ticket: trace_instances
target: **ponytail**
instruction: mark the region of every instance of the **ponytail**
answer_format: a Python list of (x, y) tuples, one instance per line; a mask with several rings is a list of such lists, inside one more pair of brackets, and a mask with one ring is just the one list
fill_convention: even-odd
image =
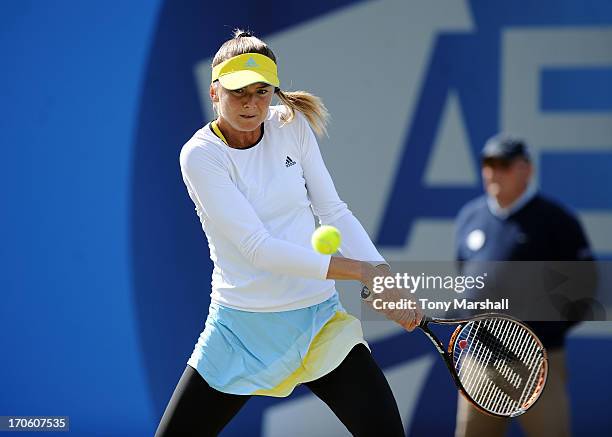
[(329, 118), (329, 113), (327, 109), (320, 98), (305, 91), (284, 92), (279, 89), (276, 94), (281, 102), (289, 109), (289, 114), (284, 115), (280, 118), (283, 122), (288, 123), (294, 119), (296, 110), (302, 112), (305, 116), (315, 133), (319, 136), (327, 135), (327, 126)]

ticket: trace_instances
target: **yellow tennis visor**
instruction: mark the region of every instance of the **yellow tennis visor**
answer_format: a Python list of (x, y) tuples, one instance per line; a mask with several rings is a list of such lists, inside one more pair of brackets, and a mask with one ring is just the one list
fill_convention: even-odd
[(224, 88), (231, 90), (239, 89), (257, 82), (263, 82), (278, 88), (280, 84), (277, 73), (277, 67), (274, 61), (266, 56), (256, 53), (245, 53), (231, 58), (215, 66), (212, 71), (212, 82), (218, 80)]

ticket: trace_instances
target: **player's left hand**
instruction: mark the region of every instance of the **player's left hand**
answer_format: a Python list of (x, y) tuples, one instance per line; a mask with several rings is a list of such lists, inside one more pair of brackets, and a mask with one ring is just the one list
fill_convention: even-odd
[[(377, 293), (374, 297), (378, 300), (377, 307), (373, 306), (373, 301), (369, 302), (371, 307), (376, 311), (384, 314), (389, 319), (399, 324), (409, 332), (415, 329), (420, 323), (423, 317), (423, 313), (418, 309), (418, 305), (413, 305), (414, 309), (406, 308), (393, 308), (398, 305), (391, 305), (392, 309), (383, 304), (401, 304), (410, 301), (414, 302), (411, 295), (405, 290), (394, 287), (390, 288), (385, 288), (381, 293)], [(373, 290), (374, 277), (384, 277), (391, 276), (390, 269), (386, 264), (374, 267), (369, 273), (366, 280), (364, 282), (369, 289)]]

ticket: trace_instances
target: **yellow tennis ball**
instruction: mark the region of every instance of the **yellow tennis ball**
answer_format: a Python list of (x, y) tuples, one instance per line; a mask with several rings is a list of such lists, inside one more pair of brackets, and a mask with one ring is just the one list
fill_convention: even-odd
[(311, 242), (314, 250), (322, 254), (332, 254), (336, 252), (340, 246), (341, 242), (341, 235), (338, 229), (332, 226), (324, 225), (316, 229), (312, 235)]

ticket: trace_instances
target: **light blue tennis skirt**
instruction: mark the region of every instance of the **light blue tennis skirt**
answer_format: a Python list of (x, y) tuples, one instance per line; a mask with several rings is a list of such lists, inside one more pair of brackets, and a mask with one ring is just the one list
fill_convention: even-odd
[(370, 348), (364, 339), (360, 321), (345, 311), (336, 293), (323, 303), (301, 309), (279, 312), (251, 312), (234, 309), (211, 303), (204, 329), (187, 364), (195, 368), (210, 386), (222, 392), (234, 394), (284, 397), (289, 395), (298, 384), (320, 378), (337, 367), (355, 345), (360, 343)]

